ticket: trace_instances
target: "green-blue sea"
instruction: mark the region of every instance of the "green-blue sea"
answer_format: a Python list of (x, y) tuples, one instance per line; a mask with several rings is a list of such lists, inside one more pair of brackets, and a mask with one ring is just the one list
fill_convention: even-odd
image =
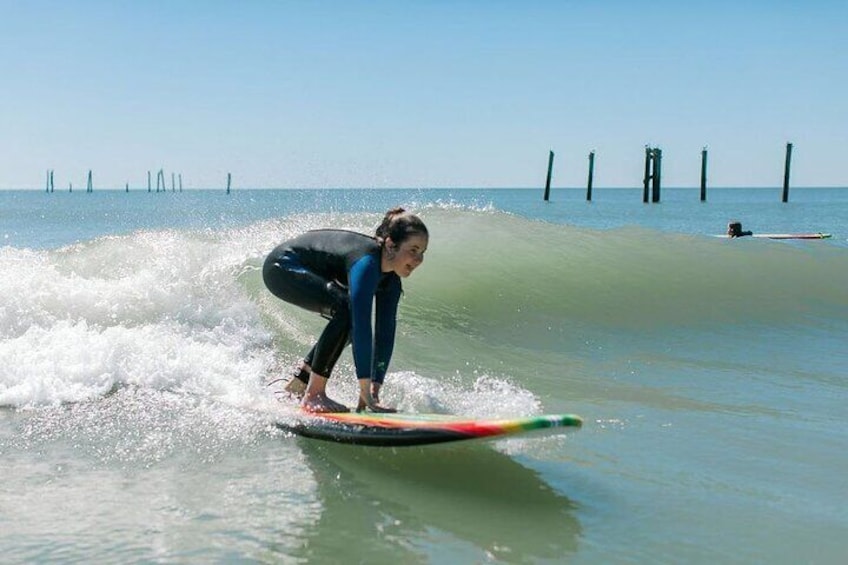
[[(665, 189), (660, 203), (644, 204), (640, 189), (600, 189), (588, 203), (582, 190), (555, 189), (546, 202), (541, 189), (237, 190), (54, 192), (12, 190), (0, 192), (0, 560), (15, 563), (612, 563), (844, 563), (848, 556), (848, 188), (796, 188), (784, 204), (778, 187), (712, 189), (703, 203), (696, 189)], [(386, 209), (400, 204), (420, 214), (432, 233), (425, 262), (404, 284), (396, 347), (382, 400), (404, 411), (504, 417), (548, 413), (579, 413), (586, 423), (576, 434), (519, 437), (493, 442), (390, 449), (340, 445), (287, 435), (273, 424), (294, 410), (265, 384), (288, 373), (321, 332), (323, 319), (278, 301), (264, 288), (259, 270), (266, 254), (281, 241), (310, 228), (337, 227), (372, 233)], [(808, 241), (718, 237), (732, 219), (757, 233), (831, 233), (832, 238)], [(351, 356), (346, 351), (330, 385), (332, 396), (351, 405), (357, 397)]]

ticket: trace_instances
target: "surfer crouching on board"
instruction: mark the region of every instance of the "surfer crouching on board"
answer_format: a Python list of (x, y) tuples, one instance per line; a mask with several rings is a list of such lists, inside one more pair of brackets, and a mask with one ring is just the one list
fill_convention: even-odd
[[(335, 365), (347, 344), (351, 342), (360, 392), (357, 410), (367, 409), (377, 412), (395, 412), (379, 404), (379, 394), (393, 351), (398, 303), (402, 292), (401, 278), (407, 278), (423, 261), (429, 238), (427, 227), (418, 217), (399, 207), (386, 213), (374, 236), (338, 229), (313, 230), (280, 244), (268, 255), (263, 268), (263, 279), (269, 290), (278, 298), (319, 314), (330, 320), (318, 340), (303, 360), (299, 370), (286, 386), (286, 391), (302, 397), (301, 405), (307, 410), (317, 412), (346, 412), (349, 408), (327, 397), (326, 386)], [(372, 305), (376, 305), (375, 324), (372, 332)]]

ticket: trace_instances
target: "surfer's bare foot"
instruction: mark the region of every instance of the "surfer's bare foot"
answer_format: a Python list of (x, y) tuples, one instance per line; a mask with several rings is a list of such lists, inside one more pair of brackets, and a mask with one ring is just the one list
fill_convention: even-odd
[(331, 399), (324, 394), (311, 394), (304, 397), (301, 403), (303, 409), (310, 412), (321, 413), (350, 412), (348, 407)]

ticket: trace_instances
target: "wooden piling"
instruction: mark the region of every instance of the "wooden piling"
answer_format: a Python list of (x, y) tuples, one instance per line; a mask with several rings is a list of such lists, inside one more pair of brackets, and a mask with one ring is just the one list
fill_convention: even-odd
[(645, 152), (644, 176), (643, 181), (643, 203), (647, 203), (649, 200), (649, 190), (651, 175), (651, 169), (652, 151), (649, 145), (645, 145)]
[(149, 170), (147, 171), (148, 187), (148, 192), (150, 193), (152, 190), (151, 175), (151, 171)]
[(549, 157), (544, 195), (544, 201), (549, 201), (550, 189), (552, 174), (552, 169), (554, 158), (554, 152), (550, 149)]
[(181, 173), (179, 175), (178, 173), (179, 191), (180, 192), (182, 192), (183, 188)]
[(786, 146), (785, 162), (784, 173), (783, 190), (782, 195), (782, 202), (784, 203), (788, 202), (789, 194), (789, 183), (792, 151), (793, 143), (787, 143)]
[(172, 192), (174, 192), (176, 191), (175, 180), (175, 173), (172, 172)]
[(700, 188), (700, 201), (705, 202), (707, 198), (706, 196), (707, 160), (707, 148), (703, 147), (701, 154), (701, 165)]
[(51, 171), (47, 170), (46, 175), (46, 192), (49, 193), (50, 191), (50, 172)]
[(654, 148), (652, 154), (652, 203), (659, 203), (661, 199), (661, 173), (662, 151), (660, 148)]
[(125, 192), (129, 193), (129, 188), (128, 181), (125, 186)]
[(49, 184), (50, 192), (53, 193), (55, 189), (54, 180), (54, 171), (51, 169), (49, 173)]
[(93, 192), (92, 176), (92, 172), (90, 169), (88, 172), (87, 183), (87, 187), (86, 192), (89, 193)]
[(228, 172), (227, 175), (227, 183), (226, 194), (230, 194), (231, 190), (231, 173)]
[(594, 160), (595, 154), (594, 150), (590, 152), (588, 157), (589, 161), (589, 165), (587, 185), (587, 189), (586, 200), (591, 203), (592, 198), (593, 178)]

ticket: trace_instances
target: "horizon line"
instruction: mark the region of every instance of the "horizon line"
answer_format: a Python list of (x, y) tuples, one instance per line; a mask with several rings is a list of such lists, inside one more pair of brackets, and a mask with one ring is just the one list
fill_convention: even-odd
[[(456, 186), (408, 187), (326, 186), (324, 187), (230, 187), (230, 192), (238, 190), (354, 190), (534, 190), (545, 191), (545, 186), (496, 186)], [(186, 191), (227, 191), (227, 187), (184, 187), (177, 189), (167, 189), (151, 190), (145, 187), (93, 187), (92, 191), (126, 192), (175, 193)], [(82, 185), (77, 189), (62, 188), (49, 191), (44, 188), (26, 187), (0, 187), (0, 191), (17, 191), (55, 193), (87, 192), (87, 188)], [(735, 185), (733, 186), (708, 186), (706, 190), (767, 189), (783, 190), (781, 185)], [(790, 186), (790, 190), (821, 189), (846, 189), (848, 185), (810, 185), (806, 186)], [(644, 186), (640, 185), (620, 186), (593, 187), (592, 190), (644, 190)], [(549, 190), (587, 191), (587, 187), (582, 186), (551, 186)], [(700, 186), (664, 186), (661, 190), (700, 190)]]

